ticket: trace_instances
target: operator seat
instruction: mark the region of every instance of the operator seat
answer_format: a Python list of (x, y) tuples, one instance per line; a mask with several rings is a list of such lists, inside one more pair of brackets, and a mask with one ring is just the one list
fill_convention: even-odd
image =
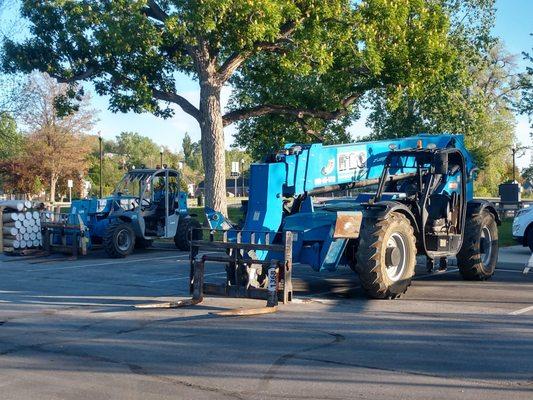
[(447, 225), (448, 221), (450, 221), (451, 213), (450, 211), (451, 197), (446, 194), (434, 193), (429, 197), (427, 206), (428, 218), (428, 223), (435, 234), (442, 231)]

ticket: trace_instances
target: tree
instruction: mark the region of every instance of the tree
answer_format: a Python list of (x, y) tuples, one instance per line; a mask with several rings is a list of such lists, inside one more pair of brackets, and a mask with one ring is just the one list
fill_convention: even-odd
[[(346, 114), (360, 97), (363, 84), (380, 85), (384, 80), (395, 79), (397, 72), (375, 73), (384, 70), (383, 63), (394, 61), (397, 36), (405, 30), (405, 17), (411, 8), (420, 6), (421, 0), (403, 0), (399, 1), (369, 0), (360, 3), (347, 0), (304, 0), (293, 2), (282, 0), (170, 0), (94, 1), (52, 0), (41, 2), (23, 0), (21, 14), (31, 22), (31, 36), (19, 43), (6, 39), (4, 67), (8, 72), (37, 70), (46, 71), (63, 82), (91, 80), (100, 95), (110, 95), (110, 108), (115, 111), (150, 112), (159, 116), (170, 117), (173, 111), (169, 103), (175, 103), (198, 121), (201, 129), (202, 158), (206, 176), (206, 191), (207, 205), (226, 213), (224, 164), (225, 160), (223, 127), (235, 122), (270, 114), (287, 115), (299, 120), (303, 116), (332, 120)], [(327, 102), (327, 109), (306, 108), (315, 104), (291, 104), (278, 97), (272, 98), (272, 102), (243, 104), (223, 115), (220, 100), (221, 88), (238, 72), (246, 74), (245, 64), (253, 66), (267, 58), (269, 65), (276, 63), (285, 69), (312, 81), (325, 72), (341, 68), (340, 75), (331, 73), (329, 82), (338, 88), (347, 87)], [(200, 87), (200, 101), (197, 107), (176, 92), (176, 71), (196, 77)], [(438, 47), (443, 28), (438, 19), (438, 2), (430, 2), (426, 12), (437, 18), (419, 39)], [(386, 60), (376, 53), (383, 44), (390, 55)], [(415, 15), (411, 22), (416, 26), (419, 15)], [(346, 63), (353, 60), (348, 69)]]
[[(415, 94), (432, 83), (449, 70), (453, 49), (449, 39), (450, 16), (444, 1), (433, 1), (401, 0), (392, 2), (383, 0), (370, 0), (357, 3), (347, 23), (332, 25), (341, 32), (321, 37), (320, 44), (324, 50), (331, 52), (330, 65), (324, 67), (317, 61), (311, 64), (315, 70), (309, 71), (279, 62), (276, 56), (268, 53), (262, 54), (244, 66), (243, 73), (234, 77), (232, 81), (236, 88), (230, 107), (237, 110), (245, 106), (257, 110), (255, 118), (239, 122), (239, 134), (236, 139), (237, 144), (252, 152), (255, 157), (263, 156), (277, 149), (287, 142), (302, 142), (319, 141), (327, 144), (350, 141), (347, 127), (359, 116), (359, 106), (364, 104), (368, 94), (376, 90), (383, 90), (389, 93), (404, 89)], [(280, 106), (280, 101), (283, 106), (297, 105), (299, 109), (277, 115), (265, 115), (268, 108), (265, 104), (277, 110)]]
[(497, 195), (497, 187), (507, 175), (507, 168), (510, 163), (510, 151), (514, 138), (515, 117), (513, 113), (513, 105), (519, 100), (520, 78), (515, 70), (514, 57), (506, 52), (500, 44), (496, 43), (481, 53), (476, 63), (466, 62), (458, 54), (456, 73), (428, 86), (420, 94), (413, 96), (403, 92), (398, 98), (382, 92), (374, 93), (373, 104), (374, 108), (368, 121), (373, 130), (372, 139), (408, 136), (421, 132), (432, 133), (448, 132), (464, 134), (467, 147), (472, 153), (478, 167), (482, 170), (476, 182), (476, 194), (487, 196)]
[(0, 160), (6, 160), (18, 155), (21, 152), (23, 139), (21, 134), (18, 131), (15, 119), (11, 115), (6, 112), (0, 112)]
[[(523, 52), (522, 54), (524, 59), (531, 64), (526, 67), (526, 71), (521, 77), (521, 85), (522, 93), (521, 100), (518, 105), (518, 109), (520, 113), (528, 116), (530, 121), (531, 126), (533, 129), (533, 56), (531, 53)], [(529, 134), (533, 137), (533, 132)], [(531, 33), (530, 36), (533, 36)]]
[(188, 134), (189, 133), (185, 133), (182, 143), (182, 147), (184, 156), (184, 163), (188, 166), (194, 171), (201, 173), (203, 173), (203, 167), (201, 145), (201, 141), (193, 142)]
[(58, 113), (55, 100), (60, 96), (65, 94), (68, 89), (66, 85), (57, 83), (54, 79), (46, 75), (38, 74), (33, 74), (29, 78), (24, 88), (24, 112), (21, 117), (25, 127), (28, 132), (25, 151), (25, 164), (48, 182), (50, 190), (50, 201), (55, 202), (57, 184), (60, 178), (77, 178), (84, 173), (87, 167), (87, 156), (90, 144), (84, 135), (94, 126), (94, 111), (89, 108), (88, 99), (84, 97), (77, 105), (78, 111), (62, 117)]
[(158, 145), (149, 138), (142, 135), (136, 132), (121, 132), (116, 139), (116, 145), (115, 152), (125, 158), (128, 169), (132, 167), (140, 168), (142, 165), (153, 168), (160, 163), (160, 149)]
[(524, 180), (524, 181), (528, 182), (533, 183), (533, 165), (530, 165), (522, 170), (521, 175)]

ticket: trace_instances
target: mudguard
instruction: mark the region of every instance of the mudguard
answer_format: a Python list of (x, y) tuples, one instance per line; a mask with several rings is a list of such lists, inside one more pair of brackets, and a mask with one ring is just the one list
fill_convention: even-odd
[(468, 201), (467, 206), (467, 218), (471, 216), (478, 215), (485, 210), (489, 211), (494, 215), (497, 225), (500, 226), (501, 224), (501, 219), (498, 213), (495, 205), (491, 202), (486, 200), (480, 199), (476, 199)]
[(420, 231), (418, 224), (415, 217), (409, 208), (404, 204), (393, 201), (381, 201), (373, 204), (367, 203), (361, 205), (364, 207), (364, 216), (372, 217), (378, 219), (383, 219), (387, 217), (390, 213), (394, 212), (398, 212), (406, 216), (410, 222), (414, 230), (416, 235), (419, 235)]

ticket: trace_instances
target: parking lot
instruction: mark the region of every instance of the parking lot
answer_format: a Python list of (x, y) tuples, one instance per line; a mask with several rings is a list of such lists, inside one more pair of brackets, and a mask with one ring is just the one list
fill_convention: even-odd
[[(135, 309), (134, 304), (188, 297), (188, 254), (159, 245), (157, 249), (138, 251), (127, 259), (106, 259), (100, 251), (72, 262), (59, 254), (45, 258), (0, 256), (0, 370), (0, 399), (129, 399), (278, 398), (317, 399), (361, 398), (384, 399), (400, 398), (419, 399), (531, 399), (533, 391), (533, 272), (522, 274), (530, 253), (522, 247), (501, 248), (498, 268), (492, 280), (487, 282), (464, 282), (453, 265), (444, 273), (427, 275), (423, 264), (418, 266), (416, 279), (406, 295), (395, 301), (366, 300), (355, 275), (346, 267), (335, 273), (315, 273), (307, 266), (296, 264), (293, 275), (296, 301), (271, 315), (226, 318), (215, 316), (209, 312), (238, 307), (264, 306), (264, 301), (208, 297), (201, 305), (180, 309)], [(223, 279), (222, 265), (209, 265), (206, 270), (206, 281)]]

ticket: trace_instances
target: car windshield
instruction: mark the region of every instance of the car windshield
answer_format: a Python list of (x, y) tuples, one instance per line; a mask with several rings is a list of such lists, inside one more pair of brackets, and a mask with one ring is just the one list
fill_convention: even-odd
[(139, 196), (141, 188), (149, 179), (151, 175), (150, 173), (145, 173), (137, 172), (133, 173), (129, 172), (131, 173), (126, 174), (122, 180), (118, 184), (115, 189), (114, 194), (120, 194), (134, 196)]

